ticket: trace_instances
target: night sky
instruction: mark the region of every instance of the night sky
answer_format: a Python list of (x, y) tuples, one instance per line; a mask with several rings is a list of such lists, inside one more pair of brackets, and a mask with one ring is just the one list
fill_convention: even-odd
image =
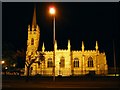
[(48, 11), (50, 6), (53, 5), (55, 6), (57, 11), (56, 14), (56, 37), (58, 44), (58, 48), (61, 49), (66, 49), (67, 47), (68, 39), (70, 39), (71, 43), (71, 49), (74, 50), (81, 50), (81, 45), (83, 39), (85, 46), (85, 50), (94, 50), (95, 48), (95, 43), (97, 39), (98, 41), (99, 49), (101, 52), (105, 51), (107, 57), (107, 61), (109, 66), (113, 66), (113, 41), (114, 39), (115, 48), (115, 52), (117, 64), (117, 66), (119, 66), (120, 60), (119, 56), (119, 52), (120, 40), (118, 39), (119, 34), (120, 34), (118, 30), (120, 29), (118, 26), (119, 25), (118, 20), (119, 22), (118, 16), (120, 16), (120, 10), (119, 3), (95, 3), (89, 2), (91, 3), (84, 2), (86, 3), (80, 2), (75, 2), (69, 3), (71, 2), (51, 3), (45, 3), (41, 2), (37, 3), (27, 2), (21, 3), (5, 2), (3, 3), (2, 4), (2, 43), (9, 43), (13, 44), (15, 50), (17, 50), (24, 49), (26, 52), (27, 40), (27, 31), (28, 25), (32, 23), (32, 18), (33, 14), (34, 4), (36, 4), (37, 10), (37, 22), (40, 28), (40, 39), (39, 50), (41, 50), (42, 44), (44, 42), (46, 50), (48, 51), (52, 51), (53, 49), (53, 21), (52, 23), (53, 18), (51, 16)]

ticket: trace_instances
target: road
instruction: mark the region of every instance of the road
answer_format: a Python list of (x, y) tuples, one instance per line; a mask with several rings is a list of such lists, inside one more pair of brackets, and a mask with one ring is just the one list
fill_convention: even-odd
[(65, 79), (67, 78), (57, 78), (56, 81), (52, 81), (52, 79), (43, 79), (35, 78), (37, 79), (32, 79), (28, 82), (27, 83), (24, 79), (18, 78), (20, 79), (12, 79), (8, 78), (10, 79), (6, 78), (8, 79), (3, 79), (2, 88), (78, 88), (85, 89), (83, 88), (87, 89), (92, 88), (92, 89), (105, 88), (113, 88), (114, 90), (119, 88), (120, 90), (120, 81), (119, 83), (120, 79), (118, 77), (117, 79), (111, 78), (113, 79), (109, 78), (110, 79), (106, 78), (108, 79), (104, 78), (93, 78), (92, 76), (92, 79), (85, 79), (87, 78), (81, 79), (76, 78), (74, 79), (75, 78), (68, 79), (70, 78)]
[(80, 82), (37, 82), (36, 83), (34, 82), (35, 83), (31, 82), (24, 83), (26, 82), (21, 82), (7, 83), (3, 83), (3, 88), (119, 88), (119, 82), (113, 82), (115, 83), (111, 82), (105, 82), (107, 81), (102, 82), (92, 81), (87, 82), (89, 81), (84, 81)]

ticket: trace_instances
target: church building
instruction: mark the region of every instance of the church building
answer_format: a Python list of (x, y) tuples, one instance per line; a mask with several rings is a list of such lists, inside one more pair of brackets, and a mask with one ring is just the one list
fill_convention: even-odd
[[(30, 60), (29, 59), (29, 56), (32, 55), (32, 59), (36, 59), (36, 61), (39, 61), (40, 58), (39, 57), (40, 53), (44, 53), (44, 57), (45, 57), (44, 61), (40, 62), (40, 64), (36, 63), (33, 63), (31, 66), (30, 71), (30, 75), (34, 75), (39, 74), (45, 76), (53, 76), (53, 67), (55, 64), (55, 76), (60, 76), (58, 75), (64, 76), (68, 76), (75, 75), (73, 76), (84, 75), (89, 73), (93, 73), (100, 75), (106, 75), (108, 70), (107, 59), (106, 61), (106, 56), (105, 52), (100, 53), (99, 50), (98, 43), (99, 42), (95, 41), (96, 42), (95, 46), (95, 50), (85, 50), (84, 43), (85, 42), (81, 41), (83, 43), (81, 43), (82, 45), (81, 50), (72, 51), (71, 49), (70, 40), (68, 40), (68, 44), (67, 49), (58, 49), (57, 46), (57, 41), (55, 41), (54, 51), (47, 51), (46, 52), (45, 47), (43, 42), (42, 51), (38, 51), (38, 49), (40, 37), (40, 29), (36, 22), (36, 8), (34, 8), (33, 18), (32, 25), (28, 25), (28, 33), (27, 46), (26, 57), (26, 61)], [(25, 71), (24, 75), (27, 75), (27, 68), (25, 65)], [(55, 62), (53, 66), (53, 61), (55, 57)], [(35, 58), (36, 57), (38, 58)]]

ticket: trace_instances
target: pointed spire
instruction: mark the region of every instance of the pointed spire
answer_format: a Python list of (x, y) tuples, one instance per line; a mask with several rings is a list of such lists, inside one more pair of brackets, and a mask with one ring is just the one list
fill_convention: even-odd
[(36, 19), (36, 5), (34, 5), (34, 10), (32, 22), (32, 27), (36, 27), (37, 24)]
[(98, 41), (96, 41), (96, 46), (95, 47), (97, 51), (98, 49)]
[(71, 47), (70, 43), (70, 40), (68, 40), (68, 47), (69, 51)]
[(82, 50), (83, 52), (85, 47), (84, 46), (84, 42), (82, 40)]
[(45, 48), (44, 43), (43, 41), (42, 52), (46, 51), (45, 50)]

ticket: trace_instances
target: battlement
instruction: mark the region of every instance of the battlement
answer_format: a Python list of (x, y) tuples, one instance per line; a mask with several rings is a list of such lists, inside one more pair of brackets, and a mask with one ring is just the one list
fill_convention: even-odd
[(65, 52), (69, 50), (67, 49), (58, 49), (55, 51), (60, 52), (62, 52), (60, 51)]
[(46, 53), (53, 53), (53, 51), (43, 51)]
[(72, 52), (74, 53), (75, 52), (82, 52), (79, 50), (73, 50)]
[(96, 50), (85, 50), (85, 52), (96, 52)]
[(97, 52), (94, 50), (85, 50), (85, 52)]
[(100, 52), (100, 54), (105, 55), (105, 52)]

